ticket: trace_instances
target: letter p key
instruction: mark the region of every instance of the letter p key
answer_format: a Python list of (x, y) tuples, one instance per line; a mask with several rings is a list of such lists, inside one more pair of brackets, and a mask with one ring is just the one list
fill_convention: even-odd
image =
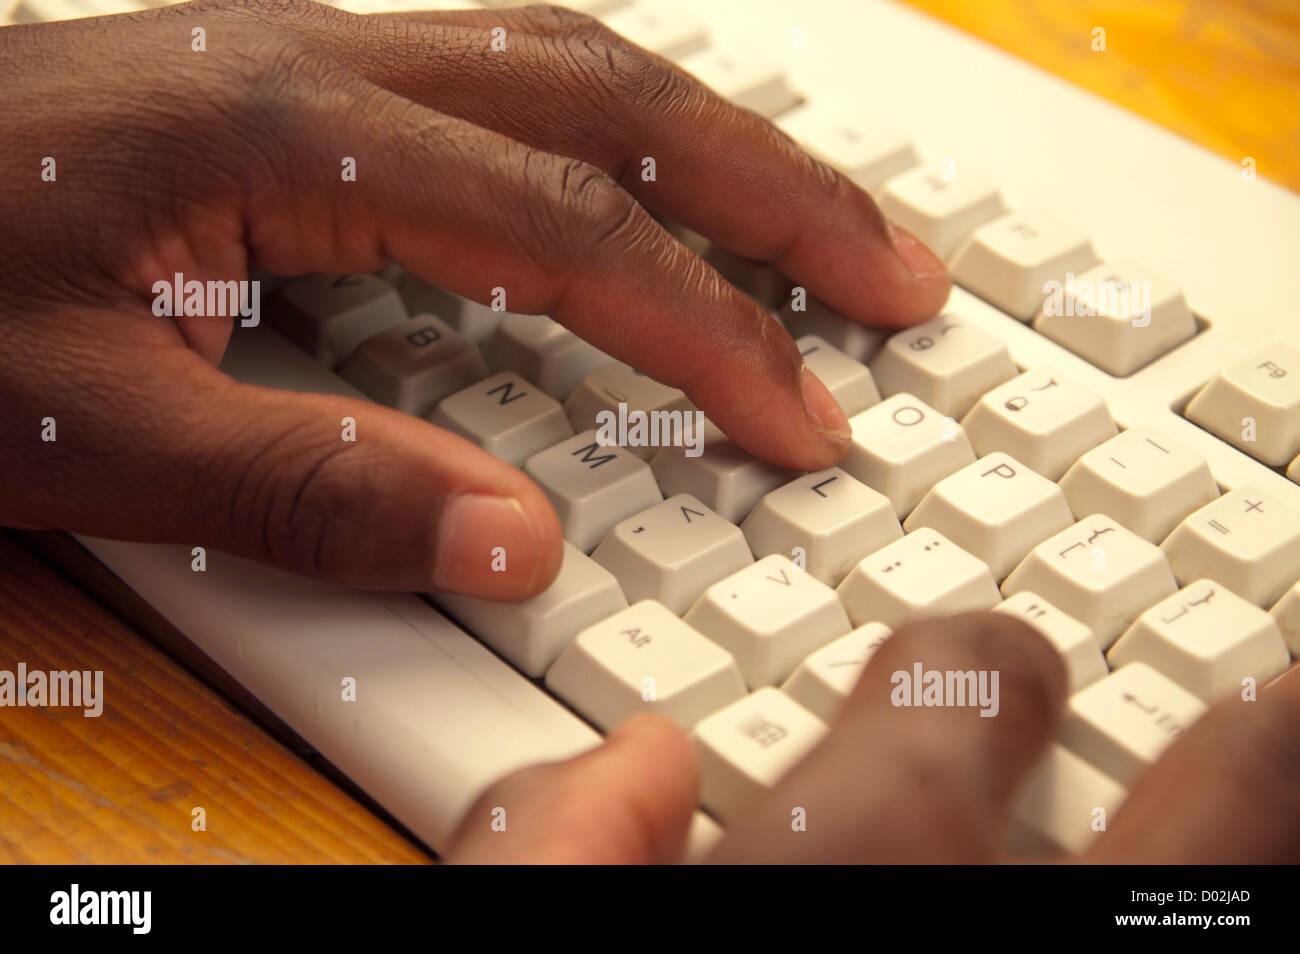
[(1005, 479), (1015, 478), (1017, 471), (1006, 462), (1001, 462), (994, 467), (982, 473), (981, 477), (995, 474)]

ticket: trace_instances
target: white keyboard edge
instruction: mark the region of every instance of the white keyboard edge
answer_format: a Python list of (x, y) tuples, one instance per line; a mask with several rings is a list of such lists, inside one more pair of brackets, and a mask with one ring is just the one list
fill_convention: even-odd
[[(582, 753), (600, 742), (598, 734), (422, 600), (405, 593), (367, 593), (313, 581), (215, 551), (208, 552), (206, 573), (192, 572), (189, 546), (141, 544), (77, 537), (84, 546), (189, 639), (426, 844), (444, 852), (455, 825), (486, 787), (518, 768)], [(342, 679), (356, 679), (356, 702), (343, 702)]]

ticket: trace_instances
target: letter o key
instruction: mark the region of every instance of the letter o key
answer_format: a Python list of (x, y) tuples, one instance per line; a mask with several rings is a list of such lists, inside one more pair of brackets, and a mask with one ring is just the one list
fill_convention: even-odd
[(925, 419), (925, 413), (920, 409), (914, 406), (907, 405), (898, 408), (892, 413), (892, 417), (895, 422), (901, 426), (907, 427), (916, 425)]

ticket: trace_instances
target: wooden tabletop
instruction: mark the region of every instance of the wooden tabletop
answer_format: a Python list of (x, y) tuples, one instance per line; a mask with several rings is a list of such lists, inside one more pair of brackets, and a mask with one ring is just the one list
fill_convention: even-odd
[[(19, 661), (44, 670), (102, 669), (110, 697), (99, 719), (64, 709), (4, 708), (0, 715), (0, 862), (265, 862), (427, 862), (428, 856), (391, 825), (319, 771), (308, 754), (287, 748), (26, 546), (19, 535), (0, 531), (0, 670), (15, 671)], [(1300, 191), (1300, 6), (1292, 0), (1150, 0), (1136, 5), (1127, 0), (910, 0), (916, 6), (1125, 106), (1235, 161), (1252, 156), (1259, 174)], [(1106, 51), (1093, 51), (1091, 39), (1097, 26), (1106, 30)], [(196, 809), (203, 809), (204, 830), (196, 830)]]

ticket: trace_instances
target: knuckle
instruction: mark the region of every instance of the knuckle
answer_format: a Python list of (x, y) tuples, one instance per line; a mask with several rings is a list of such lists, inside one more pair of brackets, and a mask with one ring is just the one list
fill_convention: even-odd
[(706, 87), (685, 73), (602, 26), (598, 29), (576, 31), (558, 40), (558, 52), (573, 74), (587, 81), (587, 85), (605, 94), (612, 105), (620, 107), (633, 117), (646, 113), (652, 114), (702, 108), (717, 99)]
[(610, 245), (626, 250), (626, 242), (635, 238), (636, 230), (648, 220), (648, 216), (631, 195), (621, 188), (613, 178), (601, 169), (580, 160), (548, 155), (546, 162), (541, 163), (546, 181), (544, 188), (558, 210), (558, 214), (563, 224), (557, 237), (566, 239), (584, 249), (597, 250)]

